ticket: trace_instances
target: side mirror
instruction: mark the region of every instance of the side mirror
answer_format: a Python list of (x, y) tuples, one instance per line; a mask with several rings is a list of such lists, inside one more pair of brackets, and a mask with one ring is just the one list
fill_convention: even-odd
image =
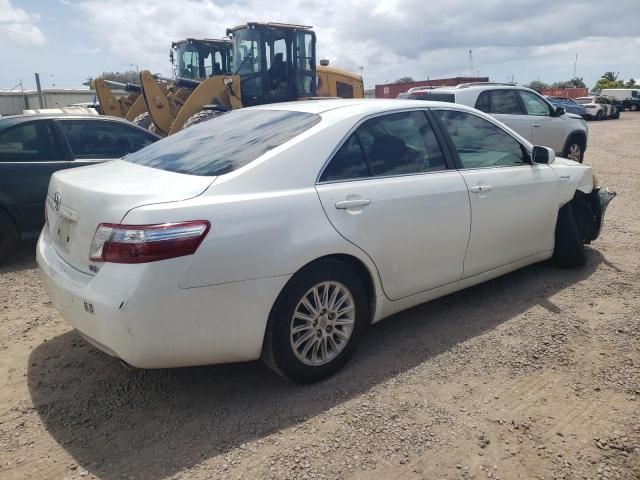
[(561, 116), (565, 114), (566, 114), (566, 110), (564, 107), (560, 106), (558, 106), (555, 111), (556, 115), (557, 116)]
[(534, 146), (532, 153), (532, 160), (533, 164), (550, 164), (554, 162), (555, 158), (555, 153), (553, 149), (547, 147), (541, 146)]

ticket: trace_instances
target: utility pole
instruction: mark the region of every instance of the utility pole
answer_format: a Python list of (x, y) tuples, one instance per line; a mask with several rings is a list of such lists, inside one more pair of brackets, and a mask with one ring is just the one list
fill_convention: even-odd
[(39, 105), (41, 109), (45, 108), (44, 103), (43, 94), (40, 82), (40, 78), (39, 73), (35, 72), (35, 78), (38, 95), (39, 103)]
[(576, 77), (577, 65), (578, 55), (576, 52), (575, 58), (573, 74), (573, 78), (575, 79)]

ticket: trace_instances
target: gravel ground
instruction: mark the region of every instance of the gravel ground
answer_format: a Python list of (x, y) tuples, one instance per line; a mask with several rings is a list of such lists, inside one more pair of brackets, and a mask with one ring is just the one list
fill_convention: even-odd
[(591, 138), (585, 162), (594, 166), (600, 181), (620, 193), (609, 208), (602, 237), (588, 251), (588, 264), (580, 270), (560, 270), (548, 263), (537, 264), (491, 282), (406, 311), (372, 328), (352, 362), (339, 375), (313, 386), (295, 386), (275, 376), (259, 363), (157, 371), (127, 371), (117, 362), (86, 344), (58, 315), (44, 293), (33, 257), (33, 245), (24, 246), (0, 271), (0, 479), (94, 478), (115, 479), (170, 478), (433, 479), (437, 478), (640, 479), (640, 170), (640, 113), (625, 112), (618, 121), (590, 123)]

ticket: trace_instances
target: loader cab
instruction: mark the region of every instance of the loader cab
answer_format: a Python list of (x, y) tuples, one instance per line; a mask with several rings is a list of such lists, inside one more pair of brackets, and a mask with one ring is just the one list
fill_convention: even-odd
[(201, 79), (216, 75), (228, 73), (232, 72), (231, 61), (232, 45), (230, 40), (222, 39), (192, 39), (187, 39), (172, 43), (172, 48), (170, 52), (170, 59), (176, 76), (191, 79)]
[(315, 46), (316, 40), (315, 33), (307, 26), (272, 23), (248, 23), (228, 30), (227, 35), (232, 37), (234, 65), (233, 72), (240, 76), (241, 81), (242, 103), (246, 106), (296, 100), (316, 95), (316, 67)]

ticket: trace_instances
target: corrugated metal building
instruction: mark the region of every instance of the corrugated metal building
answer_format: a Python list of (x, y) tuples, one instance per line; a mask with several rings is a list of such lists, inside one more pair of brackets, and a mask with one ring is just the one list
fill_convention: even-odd
[(432, 79), (413, 82), (398, 83), (377, 85), (375, 87), (375, 98), (396, 98), (399, 93), (403, 93), (410, 89), (410, 88), (428, 86), (455, 86), (462, 83), (483, 82), (489, 82), (489, 77), (453, 77), (455, 78)]
[[(25, 90), (24, 92), (20, 91), (0, 91), (0, 115), (5, 115), (20, 114), (25, 109), (36, 109), (40, 108), (37, 90)], [(94, 99), (95, 92), (88, 89), (55, 89), (43, 89), (44, 108), (58, 108), (81, 102), (92, 102)]]

